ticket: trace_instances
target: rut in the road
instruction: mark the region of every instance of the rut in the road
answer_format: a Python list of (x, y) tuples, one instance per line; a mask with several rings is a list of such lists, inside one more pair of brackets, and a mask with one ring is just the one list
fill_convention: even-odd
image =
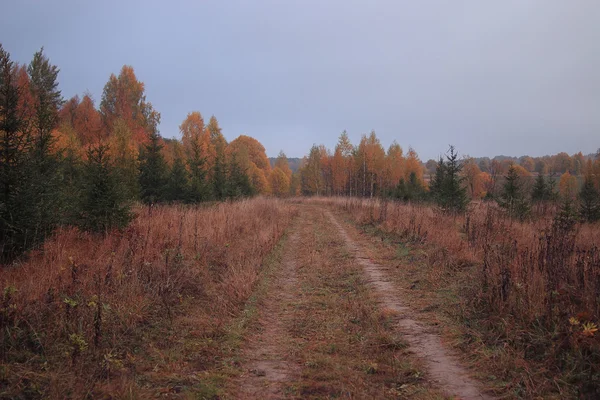
[(440, 337), (426, 331), (424, 327), (411, 317), (412, 310), (404, 305), (399, 297), (398, 292), (390, 281), (382, 267), (374, 263), (364, 256), (363, 252), (331, 212), (327, 211), (328, 216), (343, 238), (348, 248), (363, 267), (367, 275), (369, 282), (379, 296), (382, 305), (398, 314), (397, 325), (409, 344), (412, 351), (425, 362), (428, 371), (428, 375), (434, 385), (450, 396), (456, 396), (461, 399), (492, 399), (479, 389), (478, 384), (470, 378), (466, 369), (461, 366), (457, 359), (448, 352), (441, 343)]
[(290, 318), (288, 308), (294, 297), (295, 289), (297, 285), (295, 251), (298, 247), (300, 233), (296, 229), (288, 240), (282, 261), (282, 268), (277, 274), (271, 285), (272, 289), (261, 310), (260, 324), (263, 328), (262, 331), (250, 337), (248, 347), (244, 355), (247, 362), (243, 367), (245, 371), (239, 383), (238, 398), (259, 399), (277, 399), (283, 397), (286, 382), (293, 380), (298, 373), (298, 367), (288, 360), (287, 347), (284, 343), (289, 336), (286, 329)]

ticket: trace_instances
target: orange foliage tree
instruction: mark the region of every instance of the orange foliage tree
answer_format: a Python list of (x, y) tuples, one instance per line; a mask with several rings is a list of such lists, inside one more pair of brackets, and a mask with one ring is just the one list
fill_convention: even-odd
[(275, 167), (281, 169), (290, 180), (292, 175), (292, 170), (290, 169), (288, 160), (286, 154), (282, 151), (281, 150), (275, 162)]
[(121, 70), (117, 78), (113, 73), (110, 77), (103, 90), (102, 98), (100, 108), (105, 129), (111, 132), (113, 128), (115, 120), (120, 118), (126, 123), (133, 134), (133, 139), (138, 143), (147, 143), (150, 134), (156, 130), (160, 119), (160, 115), (146, 99), (144, 83), (138, 80), (132, 67), (125, 65)]
[(363, 135), (357, 150), (355, 161), (361, 176), (361, 187), (362, 195), (371, 197), (375, 195), (375, 189), (376, 183), (381, 188), (383, 183), (383, 171), (385, 159), (385, 152), (374, 130), (368, 135)]
[(269, 183), (267, 177), (270, 176), (271, 168), (264, 147), (254, 138), (245, 135), (241, 135), (229, 143), (226, 149), (226, 153), (228, 157), (235, 155), (236, 159), (240, 166), (247, 174), (250, 179), (252, 185), (257, 192), (261, 194), (265, 194), (270, 192)]
[(276, 167), (271, 171), (270, 178), (271, 193), (276, 196), (280, 197), (284, 197), (288, 195), (290, 191), (290, 179), (282, 169), (278, 167)]
[(395, 140), (388, 148), (387, 156), (385, 157), (384, 178), (384, 185), (388, 188), (392, 188), (398, 185), (400, 179), (405, 178), (405, 161), (402, 148)]
[(421, 160), (419, 158), (416, 152), (413, 148), (409, 148), (406, 159), (405, 163), (404, 174), (405, 181), (410, 181), (410, 176), (414, 173), (416, 177), (418, 182), (422, 184), (423, 180), (423, 175), (424, 171)]
[(559, 183), (559, 194), (565, 198), (569, 198), (573, 199), (576, 195), (578, 190), (578, 185), (577, 178), (570, 174), (568, 171), (561, 175)]

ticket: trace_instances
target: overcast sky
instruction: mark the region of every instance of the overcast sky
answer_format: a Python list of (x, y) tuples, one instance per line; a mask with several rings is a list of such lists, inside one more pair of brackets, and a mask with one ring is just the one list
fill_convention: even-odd
[(118, 73), (123, 64), (133, 65), (138, 78), (145, 83), (147, 98), (162, 115), (160, 130), (164, 137), (180, 137), (178, 126), (189, 112), (198, 110), (207, 118), (215, 114), (228, 141), (243, 133), (258, 138), (272, 157), (282, 148), (290, 157), (303, 156), (314, 142), (333, 148), (341, 131), (346, 129), (356, 145), (362, 134), (374, 129), (386, 148), (395, 139), (405, 148), (414, 147), (423, 160), (437, 157), (452, 142), (463, 155), (482, 156), (590, 152), (600, 147), (600, 4), (599, 0), (393, 1), (306, 0), (302, 1), (80, 1), (4, 0), (0, 11), (0, 41), (15, 61), (26, 63), (42, 45), (53, 63), (61, 69), (59, 79), (64, 98), (89, 90), (99, 105), (103, 87), (111, 73)]

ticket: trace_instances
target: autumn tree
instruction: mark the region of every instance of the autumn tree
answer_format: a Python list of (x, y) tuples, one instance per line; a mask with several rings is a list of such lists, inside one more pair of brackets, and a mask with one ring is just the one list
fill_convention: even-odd
[(381, 188), (383, 179), (383, 171), (385, 156), (385, 152), (374, 130), (368, 135), (363, 135), (356, 154), (355, 161), (360, 172), (361, 176), (361, 192), (363, 196), (374, 197), (376, 188)]
[(324, 188), (321, 164), (321, 155), (319, 147), (317, 145), (313, 145), (310, 150), (308, 157), (305, 164), (301, 169), (302, 185), (302, 193), (310, 195), (321, 195)]
[(269, 183), (267, 178), (270, 174), (271, 169), (269, 161), (266, 155), (264, 147), (254, 138), (245, 135), (241, 135), (228, 144), (226, 151), (229, 157), (235, 154), (240, 167), (245, 171), (251, 182), (254, 192), (261, 194), (266, 194), (270, 191)]
[(529, 172), (533, 172), (535, 169), (535, 162), (533, 158), (529, 156), (525, 156), (520, 159), (520, 164), (523, 168)]
[(195, 155), (196, 152), (203, 152), (202, 156), (206, 157), (206, 153), (207, 149), (202, 147), (207, 145), (207, 143), (203, 143), (203, 136), (205, 129), (204, 120), (200, 112), (196, 111), (187, 114), (186, 119), (185, 119), (179, 127), (182, 138), (183, 149), (187, 158), (192, 159)]
[(486, 188), (490, 185), (491, 177), (489, 173), (485, 172), (481, 172), (476, 176), (475, 185), (475, 189), (474, 194), (476, 198), (483, 198), (487, 196)]
[(93, 101), (90, 95), (86, 94), (78, 104), (74, 111), (72, 121), (73, 127), (78, 136), (79, 141), (83, 145), (100, 142), (107, 135), (103, 132), (103, 128), (100, 114), (96, 109)]
[(227, 145), (227, 142), (222, 133), (222, 129), (219, 125), (217, 118), (213, 115), (209, 120), (209, 124), (205, 127), (208, 132), (210, 140), (212, 144), (216, 150), (224, 152)]
[(499, 178), (505, 173), (503, 165), (497, 159), (491, 160), (487, 169), (488, 169), (490, 178), (488, 183), (485, 188), (486, 192), (486, 199), (493, 199), (497, 197), (497, 191)]
[(481, 174), (481, 171), (479, 167), (472, 158), (467, 158), (463, 160), (463, 166), (462, 173), (468, 192), (469, 197), (472, 199), (477, 198), (479, 193), (481, 193), (481, 189), (477, 186), (479, 182), (478, 179), (479, 174)]
[(259, 168), (253, 163), (251, 163), (247, 173), (249, 177), (254, 191), (259, 194), (270, 194), (270, 187), (269, 182), (267, 177), (270, 172), (266, 173), (265, 170)]
[(104, 127), (108, 132), (112, 132), (115, 121), (120, 118), (124, 121), (132, 132), (133, 138), (136, 143), (146, 143), (150, 140), (150, 136), (155, 131), (160, 120), (160, 115), (146, 99), (144, 83), (140, 82), (137, 78), (132, 67), (125, 65), (121, 70), (117, 78), (113, 73), (104, 87), (100, 107)]
[(290, 181), (288, 177), (284, 171), (280, 167), (276, 167), (271, 171), (270, 178), (270, 182), (272, 194), (279, 197), (284, 197), (288, 195), (290, 190)]
[(293, 196), (298, 196), (301, 194), (302, 186), (301, 174), (300, 171), (296, 171), (298, 172), (293, 173), (291, 178), (290, 181), (290, 194)]
[(345, 190), (348, 181), (346, 173), (346, 161), (343, 156), (340, 147), (336, 146), (331, 162), (332, 186), (333, 193), (336, 195), (341, 195)]
[(394, 188), (398, 185), (400, 181), (405, 179), (405, 161), (402, 148), (395, 140), (389, 147), (385, 159), (384, 176), (385, 186), (388, 188)]
[(290, 179), (292, 175), (292, 171), (289, 166), (288, 160), (286, 154), (282, 151), (280, 151), (277, 158), (275, 162), (275, 168), (279, 168), (284, 172), (286, 176)]
[(81, 100), (77, 94), (64, 102), (59, 112), (59, 120), (60, 120), (59, 124), (61, 125), (65, 124), (74, 128), (77, 109), (81, 101)]
[(207, 201), (211, 196), (211, 189), (208, 182), (208, 161), (210, 145), (209, 133), (205, 130), (204, 121), (200, 112), (190, 112), (180, 126), (180, 131), (182, 134), (182, 141), (184, 153), (186, 157), (190, 173), (190, 201), (195, 202)]
[(586, 161), (584, 156), (581, 152), (575, 153), (572, 158), (572, 170), (575, 175), (581, 175), (584, 171), (585, 166), (586, 168)]
[(323, 145), (319, 145), (319, 152), (321, 171), (321, 176), (323, 180), (323, 195), (331, 195), (333, 191), (332, 176), (332, 170), (331, 165), (332, 157), (328, 149)]
[(346, 178), (342, 180), (345, 184), (346, 191), (349, 195), (356, 194), (356, 188), (353, 193), (352, 187), (356, 185), (355, 180), (353, 182), (353, 164), (354, 166), (353, 158), (355, 149), (350, 140), (346, 131), (345, 130), (341, 133), (336, 146), (336, 151), (340, 151), (339, 152), (343, 160), (343, 173)]
[(109, 142), (109, 149), (111, 153), (111, 158), (117, 175), (122, 183), (126, 198), (131, 199), (139, 198), (139, 191), (140, 191), (138, 178), (139, 168), (139, 152), (137, 144), (132, 139), (132, 133), (129, 127), (123, 119), (119, 118), (114, 121), (113, 130)]
[(406, 156), (404, 168), (404, 178), (408, 181), (410, 181), (410, 177), (414, 174), (418, 182), (422, 185), (423, 181), (423, 170), (422, 163), (416, 151), (411, 147), (409, 147), (409, 150)]
[(245, 153), (244, 156), (247, 160), (249, 162), (253, 163), (257, 168), (266, 172), (270, 172), (271, 167), (268, 158), (267, 158), (264, 146), (254, 138), (245, 135), (241, 135), (232, 141), (228, 146), (228, 154), (238, 153), (238, 156), (241, 152)]
[(206, 128), (209, 136), (211, 145), (214, 150), (214, 159), (212, 171), (212, 185), (213, 197), (218, 200), (224, 199), (227, 193), (226, 180), (226, 166), (225, 151), (227, 144), (226, 140), (222, 134), (221, 129), (215, 116), (212, 115)]
[(352, 176), (353, 168), (353, 152), (354, 148), (350, 141), (346, 131), (343, 131), (340, 136), (334, 150), (334, 152), (329, 163), (329, 166), (331, 174), (331, 189), (333, 193), (338, 195), (343, 194), (351, 194), (353, 186)]
[(553, 172), (562, 174), (571, 170), (572, 166), (572, 162), (571, 158), (566, 152), (561, 152), (553, 156)]
[(559, 192), (562, 197), (565, 198), (567, 197), (571, 199), (574, 199), (578, 191), (578, 185), (577, 178), (570, 174), (568, 171), (561, 175), (559, 183)]

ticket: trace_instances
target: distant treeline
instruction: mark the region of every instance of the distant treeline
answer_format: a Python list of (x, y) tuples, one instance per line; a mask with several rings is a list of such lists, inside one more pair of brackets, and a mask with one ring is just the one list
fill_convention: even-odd
[(512, 215), (521, 218), (527, 218), (532, 204), (560, 203), (575, 218), (579, 217), (587, 221), (594, 221), (600, 218), (600, 151), (594, 156), (584, 156), (580, 153), (570, 156), (564, 152), (551, 156), (534, 158), (526, 156), (513, 160), (502, 156), (495, 159), (460, 157), (454, 147), (450, 147), (447, 154), (436, 161), (430, 159), (424, 166), (414, 149), (410, 148), (406, 155), (398, 143), (393, 142), (386, 152), (373, 130), (369, 135), (363, 135), (357, 147), (351, 143), (346, 132), (342, 133), (333, 152), (322, 146), (313, 145), (298, 172), (301, 192), (306, 195), (337, 195), (392, 198), (407, 201), (423, 201), (435, 203), (445, 210), (454, 212), (463, 211), (471, 200), (483, 199), (494, 200)]
[[(538, 157), (523, 156), (519, 157), (513, 157), (500, 155), (492, 158), (486, 157), (464, 157), (478, 166), (482, 172), (490, 172), (491, 170), (500, 168), (506, 170), (510, 164), (521, 165), (527, 172), (546, 175), (559, 175), (568, 172), (572, 175), (582, 175), (587, 160), (595, 160), (598, 153), (593, 153), (585, 155), (580, 152), (571, 156), (563, 151), (555, 155), (549, 155)], [(430, 159), (424, 165), (428, 174), (433, 174), (437, 161)]]
[[(301, 167), (303, 162), (303, 158), (291, 158), (287, 158), (288, 165), (291, 171), (294, 173), (298, 172)], [(276, 167), (278, 158), (272, 157), (270, 157), (269, 160), (271, 167), (274, 168)]]

